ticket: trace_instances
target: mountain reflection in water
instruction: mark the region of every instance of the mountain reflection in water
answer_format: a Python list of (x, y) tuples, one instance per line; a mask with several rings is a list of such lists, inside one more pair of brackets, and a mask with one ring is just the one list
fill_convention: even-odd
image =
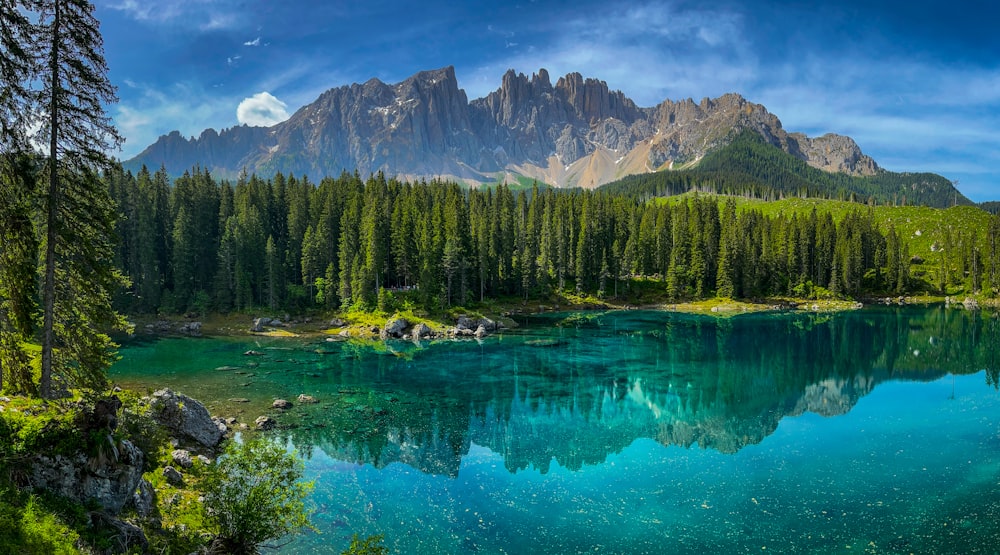
[[(363, 343), (309, 342), (286, 338), (222, 339), (168, 339), (125, 347), (111, 377), (128, 385), (153, 388), (168, 386), (205, 401), (214, 414), (233, 415), (250, 424), (259, 414), (272, 413), (284, 427), (276, 433), (308, 455), (318, 448), (333, 459), (382, 467), (398, 461), (428, 474), (456, 476), (473, 443), (499, 454), (510, 473), (533, 467), (545, 474), (553, 462), (570, 470), (598, 464), (643, 437), (663, 444), (735, 453), (770, 436), (783, 418), (810, 412), (825, 416), (844, 414), (881, 383), (890, 380), (931, 381), (949, 373), (962, 375), (987, 370), (987, 380), (995, 386), (1000, 362), (1000, 320), (990, 313), (942, 309), (872, 308), (839, 314), (752, 314), (723, 319), (652, 311), (547, 314), (521, 318), (521, 327), (481, 341)], [(294, 399), (303, 392), (320, 400), (316, 405), (300, 404), (287, 413), (273, 414), (269, 404), (275, 398)], [(266, 353), (250, 362), (240, 354), (253, 347)]]

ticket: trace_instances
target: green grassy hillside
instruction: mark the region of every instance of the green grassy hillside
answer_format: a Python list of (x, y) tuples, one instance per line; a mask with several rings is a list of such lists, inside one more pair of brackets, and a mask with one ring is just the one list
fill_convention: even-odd
[(738, 195), (770, 200), (792, 197), (834, 199), (895, 205), (922, 205), (942, 208), (957, 205), (970, 205), (974, 204), (956, 190), (950, 181), (939, 175), (928, 173), (902, 173), (882, 171), (872, 176), (861, 177), (822, 171), (768, 143), (756, 133), (745, 131), (734, 138), (731, 143), (708, 154), (693, 169), (681, 171), (666, 171), (630, 176), (604, 186), (602, 190), (642, 198), (680, 194), (691, 190)]

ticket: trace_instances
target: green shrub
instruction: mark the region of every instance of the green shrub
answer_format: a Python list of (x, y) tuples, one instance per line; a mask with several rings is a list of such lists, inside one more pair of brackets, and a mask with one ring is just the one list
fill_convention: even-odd
[(206, 520), (215, 536), (211, 548), (212, 552), (238, 554), (256, 554), (258, 546), (267, 541), (283, 537), (310, 526), (304, 501), (314, 485), (300, 482), (305, 467), (300, 460), (280, 446), (262, 439), (254, 439), (242, 443), (232, 442), (228, 444), (223, 455), (205, 471), (203, 485)]

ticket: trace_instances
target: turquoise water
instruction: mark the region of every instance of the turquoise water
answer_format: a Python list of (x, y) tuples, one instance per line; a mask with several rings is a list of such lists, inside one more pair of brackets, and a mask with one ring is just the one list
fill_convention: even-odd
[[(995, 553), (1000, 549), (1000, 399), (995, 383), (1000, 365), (1000, 320), (989, 314), (954, 310), (878, 308), (839, 314), (746, 315), (724, 320), (650, 311), (542, 315), (523, 319), (519, 328), (481, 341), (397, 342), (361, 345), (285, 338), (223, 339), (169, 339), (127, 345), (111, 376), (118, 382), (140, 388), (170, 387), (206, 401), (212, 411), (250, 423), (263, 413), (284, 425), (270, 437), (300, 449), (316, 487), (311, 499), (319, 532), (297, 536), (280, 553), (338, 553), (354, 534), (384, 534), (393, 553)], [(320, 400), (279, 415), (269, 407), (274, 398), (294, 399), (303, 392)], [(242, 355), (250, 348), (266, 353), (258, 358)]]

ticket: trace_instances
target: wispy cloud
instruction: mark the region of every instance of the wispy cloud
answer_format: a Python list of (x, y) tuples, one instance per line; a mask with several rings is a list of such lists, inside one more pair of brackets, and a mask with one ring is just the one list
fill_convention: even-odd
[(237, 120), (242, 124), (252, 126), (269, 127), (288, 119), (287, 104), (265, 91), (256, 94), (240, 102), (237, 109)]
[(203, 31), (232, 28), (238, 25), (240, 14), (238, 4), (232, 0), (108, 0), (103, 4), (108, 8), (122, 12), (135, 20), (154, 23), (178, 23)]
[(232, 107), (237, 99), (210, 95), (197, 84), (178, 83), (162, 88), (134, 82), (133, 87), (140, 93), (133, 100), (116, 105), (114, 116), (118, 128), (128, 139), (120, 154), (125, 159), (131, 158), (155, 141), (160, 136), (177, 129), (183, 136), (198, 136), (206, 127), (213, 126), (209, 122), (222, 122), (214, 125), (232, 124)]
[(243, 44), (244, 46), (255, 47), (259, 46), (261, 43), (261, 37), (258, 36), (258, 37), (252, 40), (244, 42)]

